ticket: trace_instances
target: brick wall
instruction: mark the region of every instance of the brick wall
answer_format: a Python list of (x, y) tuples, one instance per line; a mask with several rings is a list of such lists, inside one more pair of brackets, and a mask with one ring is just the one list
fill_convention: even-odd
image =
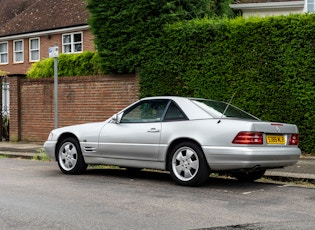
[[(76, 124), (99, 121), (105, 120), (126, 106), (138, 99), (138, 77), (135, 75), (122, 75), (114, 76), (107, 75), (103, 76), (67, 77), (58, 79), (58, 107), (59, 127)], [(50, 132), (54, 127), (54, 79), (37, 79), (39, 80), (21, 78), (21, 77), (12, 76), (8, 79), (10, 86), (10, 140), (17, 141), (23, 141), (42, 142), (46, 140)]]
[(10, 85), (10, 124), (9, 133), (14, 138), (9, 140), (17, 141), (15, 140), (20, 140), (20, 132), (19, 134), (20, 128), (20, 82), (21, 78), (19, 77), (12, 77), (14, 78), (9, 78), (8, 81)]

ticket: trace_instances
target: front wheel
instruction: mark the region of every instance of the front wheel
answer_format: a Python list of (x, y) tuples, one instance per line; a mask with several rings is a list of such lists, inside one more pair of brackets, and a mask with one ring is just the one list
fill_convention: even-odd
[(63, 173), (68, 174), (80, 174), (84, 172), (86, 170), (87, 166), (84, 161), (79, 144), (77, 140), (74, 138), (70, 137), (63, 140), (58, 144), (57, 151), (57, 158), (59, 167)]
[(209, 177), (210, 170), (201, 148), (197, 144), (190, 142), (185, 142), (177, 145), (173, 150), (170, 156), (169, 161), (169, 168), (172, 178), (177, 184), (187, 186), (199, 186), (205, 184)]

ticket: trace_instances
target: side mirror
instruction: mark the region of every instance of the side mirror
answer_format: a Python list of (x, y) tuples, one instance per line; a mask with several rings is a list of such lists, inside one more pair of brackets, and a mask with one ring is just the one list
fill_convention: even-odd
[(113, 123), (119, 124), (121, 121), (123, 114), (124, 113), (119, 113), (112, 116), (112, 122), (115, 122)]

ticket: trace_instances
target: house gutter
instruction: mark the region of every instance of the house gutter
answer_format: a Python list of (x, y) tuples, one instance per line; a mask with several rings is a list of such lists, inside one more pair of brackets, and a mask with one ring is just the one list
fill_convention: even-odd
[(38, 32), (33, 32), (21, 34), (12, 35), (0, 37), (0, 42), (2, 41), (15, 40), (20, 39), (33, 37), (46, 36), (55, 34), (68, 33), (74, 32), (80, 30), (86, 30), (90, 29), (89, 25), (83, 25), (81, 26), (71, 27), (55, 29), (53, 30), (49, 30)]
[(283, 2), (275, 2), (257, 3), (238, 4), (232, 4), (228, 5), (234, 10), (244, 10), (271, 9), (275, 9), (294, 8), (304, 8), (305, 2), (306, 1), (287, 1)]

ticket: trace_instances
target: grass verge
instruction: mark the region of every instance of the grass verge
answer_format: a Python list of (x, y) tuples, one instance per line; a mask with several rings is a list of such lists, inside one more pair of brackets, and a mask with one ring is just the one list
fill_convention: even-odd
[(36, 154), (34, 155), (32, 159), (35, 160), (47, 161), (51, 161), (50, 157), (45, 153), (44, 148), (39, 148), (41, 149), (38, 149)]
[(292, 185), (304, 187), (311, 188), (315, 188), (315, 180), (313, 179), (292, 178), (290, 177), (271, 176), (270, 176), (265, 176), (260, 179), (256, 181), (267, 183), (275, 183), (285, 185)]

